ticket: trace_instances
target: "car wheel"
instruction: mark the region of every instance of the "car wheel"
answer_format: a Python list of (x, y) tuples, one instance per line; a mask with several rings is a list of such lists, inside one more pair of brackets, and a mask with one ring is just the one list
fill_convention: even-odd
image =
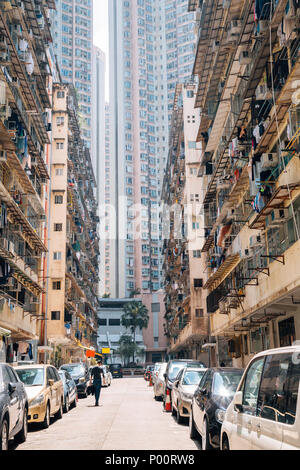
[(23, 421), (23, 425), (21, 430), (15, 437), (15, 441), (18, 443), (23, 443), (25, 442), (27, 438), (28, 428), (28, 414), (26, 407), (24, 411)]
[(42, 423), (42, 427), (45, 429), (49, 427), (50, 423), (50, 407), (49, 403), (47, 403), (45, 415), (44, 421)]
[(229, 451), (230, 449), (228, 438), (226, 435), (223, 437), (222, 446), (222, 450), (227, 451), (225, 450)]
[(178, 424), (181, 424), (183, 420), (180, 414), (179, 409), (179, 405), (177, 402), (177, 407), (176, 420)]
[(60, 405), (60, 406), (58, 411), (55, 414), (55, 418), (57, 419), (61, 419), (63, 416), (63, 408), (62, 399)]
[(67, 395), (66, 398), (65, 402), (64, 411), (65, 413), (69, 413), (68, 412), (70, 408), (70, 402), (69, 395)]
[(199, 438), (199, 435), (194, 422), (192, 411), (191, 411), (189, 419), (189, 434), (191, 439), (195, 439)]
[(211, 448), (211, 446), (209, 440), (209, 435), (207, 419), (205, 418), (203, 422), (202, 435), (202, 450), (210, 450)]
[(8, 450), (8, 423), (6, 419), (4, 419), (0, 430), (0, 451)]

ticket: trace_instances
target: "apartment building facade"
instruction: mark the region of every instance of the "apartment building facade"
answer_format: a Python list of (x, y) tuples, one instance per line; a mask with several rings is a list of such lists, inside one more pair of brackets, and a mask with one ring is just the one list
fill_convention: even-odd
[(203, 275), (200, 264), (201, 246), (204, 237), (203, 224), (203, 216), (200, 210), (203, 193), (199, 176), (200, 158), (202, 151), (202, 144), (196, 142), (200, 123), (200, 110), (194, 108), (197, 85), (195, 81), (189, 83), (177, 84), (174, 99), (169, 146), (169, 155), (163, 187), (162, 196), (164, 204), (163, 215), (164, 225), (163, 229), (164, 239), (164, 262), (163, 266), (165, 282), (165, 312), (164, 320), (165, 332), (168, 339), (168, 354), (172, 357), (201, 359), (208, 364), (208, 353), (204, 346), (208, 343), (209, 328), (203, 289)]
[(0, 192), (1, 210), (0, 263), (1, 267), (0, 280), (0, 333), (1, 337), (0, 362), (16, 362), (20, 360), (38, 360), (45, 337), (45, 316), (47, 253), (47, 209), (51, 131), (51, 90), (53, 78), (56, 78), (56, 69), (51, 43), (50, 25), (48, 19), (50, 10), (55, 7), (54, 2), (49, 0), (33, 4), (12, 1), (2, 2), (0, 12), (0, 99), (1, 103), (0, 134)]
[(53, 138), (51, 168), (51, 189), (49, 226), (50, 236), (49, 259), (49, 277), (47, 311), (47, 339), (54, 349), (59, 348), (63, 361), (78, 360), (85, 358), (85, 349), (92, 347), (97, 349), (97, 315), (99, 274), (99, 239), (97, 231), (97, 204), (96, 183), (89, 151), (85, 146), (81, 134), (77, 111), (78, 107), (75, 90), (72, 85), (56, 83), (53, 89)]
[(272, 3), (262, 2), (260, 10), (253, 1), (235, 2), (220, 2), (213, 0), (207, 3), (191, 0), (188, 7), (196, 11), (200, 24), (194, 71), (199, 80), (194, 106), (201, 109), (201, 120), (196, 140), (202, 144), (199, 177), (203, 188), (202, 209), (204, 216), (204, 241), (198, 266), (203, 274), (203, 294), (206, 298), (206, 307), (210, 320), (210, 341), (216, 352), (216, 361), (243, 367), (256, 352), (272, 347), (287, 346), (300, 339), (299, 287), (299, 191), (300, 187), (299, 158), (299, 53), (299, 10), (296, 4), (285, 0)]
[(51, 15), (51, 29), (53, 37), (53, 44), (55, 53), (60, 70), (63, 82), (69, 83), (73, 83), (76, 89), (79, 108), (80, 125), (82, 130), (85, 145), (92, 153), (93, 135), (95, 129), (93, 126), (94, 121), (93, 112), (93, 6), (93, 0), (58, 0), (55, 2), (56, 8)]

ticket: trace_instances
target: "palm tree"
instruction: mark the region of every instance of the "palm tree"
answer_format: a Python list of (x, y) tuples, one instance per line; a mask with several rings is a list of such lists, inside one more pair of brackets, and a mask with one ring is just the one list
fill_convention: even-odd
[[(133, 301), (124, 306), (124, 313), (121, 318), (122, 327), (124, 326), (131, 331), (133, 338), (134, 343), (136, 344), (136, 339), (135, 337), (136, 329), (139, 328), (142, 330), (143, 328), (147, 328), (149, 321), (148, 309), (146, 307), (142, 302)], [(133, 363), (134, 361), (134, 354), (133, 356)]]

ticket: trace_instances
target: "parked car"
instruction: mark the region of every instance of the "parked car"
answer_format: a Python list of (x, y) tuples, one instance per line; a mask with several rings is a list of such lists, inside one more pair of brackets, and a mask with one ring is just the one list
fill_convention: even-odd
[(102, 386), (110, 387), (112, 379), (112, 375), (107, 365), (103, 365), (102, 367), (103, 371), (103, 375)]
[(222, 426), (221, 437), (221, 449), (256, 450), (300, 450), (300, 345), (289, 347), (285, 347), (264, 351), (256, 355), (248, 365), (234, 397), (226, 412)]
[(188, 418), (190, 415), (192, 401), (193, 395), (199, 384), (203, 376), (207, 369), (203, 368), (183, 368), (179, 373), (173, 385), (171, 394), (172, 398), (171, 400), (172, 406), (172, 414), (176, 415), (177, 421), (180, 424), (183, 420), (183, 418)]
[(158, 362), (154, 364), (154, 367), (152, 373), (152, 380), (153, 384), (154, 384), (158, 375), (158, 370), (159, 372), (160, 367), (162, 364), (162, 362)]
[(85, 397), (85, 399), (88, 395), (88, 388), (90, 380), (90, 375), (88, 367), (83, 363), (72, 363), (68, 364), (65, 364), (60, 367), (60, 370), (64, 370), (68, 372), (71, 376), (75, 382), (77, 390), (78, 396)]
[(144, 378), (146, 381), (150, 381), (150, 377), (152, 372), (154, 369), (154, 365), (150, 365), (146, 366), (144, 373)]
[(54, 415), (57, 419), (61, 419), (63, 415), (63, 405), (64, 397), (63, 384), (56, 368), (50, 365), (31, 365), (26, 366), (17, 366), (15, 370), (20, 380), (24, 383), (28, 398), (29, 407), (28, 414), (28, 423), (42, 423), (43, 428), (48, 428), (50, 424), (50, 417)]
[(64, 412), (67, 413), (69, 410), (71, 406), (76, 407), (77, 405), (77, 390), (75, 382), (67, 371), (63, 370), (59, 370), (58, 372), (62, 380), (64, 389), (64, 400), (63, 404), (64, 408)]
[(207, 450), (220, 447), (220, 435), (222, 422), (226, 409), (232, 400), (243, 373), (243, 369), (233, 368), (220, 368), (211, 368), (207, 370), (202, 378), (200, 383), (193, 396), (189, 425), (190, 433), (190, 438), (196, 438), (199, 434), (201, 437), (203, 450)]
[(153, 386), (154, 398), (155, 400), (159, 400), (163, 398), (164, 390), (164, 384), (165, 380), (164, 375), (166, 370), (167, 364), (167, 362), (163, 363), (162, 363), (159, 369)]
[(0, 450), (7, 450), (9, 440), (15, 438), (16, 442), (21, 443), (26, 441), (28, 428), (28, 399), (24, 385), (19, 379), (13, 368), (7, 364), (0, 364)]
[(167, 395), (167, 390), (169, 390), (170, 396), (170, 400), (172, 400), (171, 393), (173, 386), (173, 384), (180, 370), (186, 367), (197, 368), (206, 368), (206, 366), (203, 362), (190, 359), (172, 359), (174, 360), (169, 360), (167, 366), (166, 371), (164, 376), (165, 380), (164, 382), (163, 399), (163, 407), (165, 408), (166, 397)]
[(123, 378), (123, 376), (122, 365), (118, 363), (114, 363), (116, 364), (110, 364), (109, 367), (111, 374), (113, 378)]

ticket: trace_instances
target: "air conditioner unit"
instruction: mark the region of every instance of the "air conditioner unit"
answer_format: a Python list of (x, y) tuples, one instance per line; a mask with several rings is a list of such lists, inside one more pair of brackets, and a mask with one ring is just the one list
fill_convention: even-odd
[(229, 30), (228, 28), (227, 35), (227, 40), (230, 41), (237, 41), (239, 35), (241, 30), (241, 21), (239, 20), (232, 20), (230, 23)]
[(7, 151), (5, 150), (0, 150), (0, 162), (3, 161), (1, 162), (6, 162), (7, 160)]
[(250, 239), (250, 247), (251, 247), (255, 248), (253, 247), (261, 246), (262, 243), (261, 236), (259, 235), (256, 236), (251, 236)]
[(251, 56), (251, 52), (250, 52), (247, 50), (242, 50), (239, 56), (239, 64), (241, 65), (245, 65), (250, 64), (252, 60)]
[(0, 51), (0, 62), (8, 62), (9, 60), (8, 52), (6, 51)]
[(262, 84), (257, 86), (255, 94), (257, 100), (267, 100), (272, 98), (272, 94), (270, 90), (268, 89), (267, 84)]
[(19, 78), (15, 77), (12, 77), (12, 82), (10, 83), (14, 86), (18, 87), (20, 86), (20, 82)]
[(274, 209), (270, 215), (269, 218), (269, 226), (280, 224), (286, 222), (288, 214), (288, 209), (286, 208), (283, 208), (279, 209)]
[(279, 157), (277, 153), (263, 153), (261, 159), (261, 166), (263, 169), (268, 168), (274, 168), (278, 166), (279, 161)]
[(21, 1), (17, 1), (17, 7), (23, 10), (23, 14), (25, 11), (24, 3)]

